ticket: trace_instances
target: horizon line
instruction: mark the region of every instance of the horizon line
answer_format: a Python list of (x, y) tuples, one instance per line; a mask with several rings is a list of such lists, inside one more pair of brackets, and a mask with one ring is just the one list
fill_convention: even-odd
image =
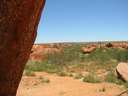
[(60, 41), (54, 42), (39, 42), (41, 43), (36, 42), (33, 44), (38, 44), (36, 45), (41, 44), (52, 44), (65, 43), (95, 43), (102, 42), (100, 43), (105, 42), (128, 42), (128, 40), (101, 40), (97, 41), (67, 41), (63, 42), (63, 41), (58, 42)]

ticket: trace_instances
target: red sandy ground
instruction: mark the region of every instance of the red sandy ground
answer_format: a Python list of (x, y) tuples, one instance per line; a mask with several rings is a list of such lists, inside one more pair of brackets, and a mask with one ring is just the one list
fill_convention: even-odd
[[(108, 83), (99, 83), (95, 84), (89, 83), (85, 83), (79, 80), (75, 79), (74, 79), (71, 77), (61, 77), (54, 74), (50, 74), (42, 72), (38, 73), (35, 74), (37, 75), (33, 77), (23, 76), (21, 83), (19, 87), (19, 88), (17, 96), (115, 96), (124, 90), (123, 87), (114, 84)], [(40, 82), (39, 78), (41, 77), (47, 78), (51, 81), (48, 83), (44, 83)], [(128, 96), (126, 93), (125, 95), (121, 95), (124, 96)], [(105, 89), (104, 91), (102, 90)]]

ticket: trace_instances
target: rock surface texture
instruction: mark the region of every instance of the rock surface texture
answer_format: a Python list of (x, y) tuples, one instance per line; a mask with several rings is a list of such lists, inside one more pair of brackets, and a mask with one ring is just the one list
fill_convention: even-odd
[(0, 0), (0, 96), (16, 96), (16, 92), (20, 81), (22, 76), (23, 71), (25, 64), (29, 57), (30, 51), (31, 53), (31, 48), (35, 40), (37, 28), (40, 18), (42, 9), (43, 9), (45, 2), (45, 0)]
[(32, 51), (30, 55), (30, 60), (38, 61), (47, 60), (48, 53), (49, 54), (59, 53), (62, 52), (62, 47), (60, 46), (56, 47), (56, 46), (47, 45), (43, 44), (37, 44), (33, 45)]
[(119, 63), (116, 69), (118, 77), (123, 80), (126, 81), (128, 81), (128, 63)]

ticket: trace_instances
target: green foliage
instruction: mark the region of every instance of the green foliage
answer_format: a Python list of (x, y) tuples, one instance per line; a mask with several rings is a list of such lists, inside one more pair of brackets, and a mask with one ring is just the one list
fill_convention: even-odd
[(87, 60), (91, 60), (98, 61), (101, 63), (105, 63), (113, 59), (117, 60), (118, 62), (122, 61), (126, 62), (128, 59), (128, 50), (124, 49), (120, 50), (122, 49), (110, 48), (105, 48), (107, 49), (101, 48), (97, 48), (95, 52), (93, 52), (89, 55), (87, 56)]
[(80, 69), (82, 71), (86, 70), (90, 71), (91, 70), (95, 71), (99, 69), (104, 69), (108, 71), (110, 71), (114, 70), (118, 63), (121, 62), (127, 62), (128, 60), (128, 50), (124, 49), (110, 48), (98, 48), (93, 52), (87, 55), (82, 53), (81, 48), (82, 45), (76, 44), (73, 45), (69, 47), (64, 48), (64, 50), (63, 51), (59, 53), (55, 53), (47, 54), (47, 60), (39, 62), (35, 61), (31, 61), (29, 60), (26, 67), (26, 70), (37, 71), (44, 71), (52, 73), (56, 73), (61, 72), (67, 70), (65, 71), (70, 71), (70, 69), (74, 69), (76, 70)]
[(51, 73), (57, 73), (61, 75), (60, 73), (64, 71), (64, 69), (68, 69), (69, 65), (73, 65), (80, 62), (80, 56), (79, 56), (81, 52), (80, 51), (80, 46), (76, 45), (73, 45), (73, 46), (66, 48), (61, 52), (59, 53), (55, 53), (47, 54), (47, 60), (39, 62), (35, 61), (28, 61), (27, 65), (26, 66), (26, 70), (39, 71), (45, 71)]
[(125, 82), (117, 78), (115, 74), (113, 73), (115, 72), (110, 71), (107, 75), (105, 79), (106, 82), (113, 83), (120, 85), (122, 85), (126, 88), (128, 88), (128, 82)]
[(78, 73), (74, 75), (75, 80), (76, 79), (79, 79), (83, 78), (82, 74)]
[(34, 72), (29, 70), (26, 70), (25, 73), (26, 76), (35, 76)]
[(107, 75), (105, 79), (106, 82), (114, 83), (118, 84), (122, 84), (124, 82), (120, 80), (115, 76), (114, 72), (110, 71)]
[(50, 83), (50, 80), (48, 78), (41, 77), (38, 79), (42, 82), (40, 83)]
[(60, 66), (72, 64), (72, 61), (74, 64), (74, 61), (77, 62), (81, 61), (80, 60), (80, 46), (75, 45), (70, 47), (65, 48), (62, 52), (58, 53), (48, 54), (47, 56), (48, 60), (48, 64), (49, 63), (55, 64)]
[(128, 50), (120, 50), (118, 54), (117, 53), (118, 57), (117, 55), (117, 60), (120, 62), (128, 62)]
[[(86, 56), (85, 55), (85, 59), (84, 61), (89, 63), (90, 62), (91, 62), (90, 66), (94, 66), (100, 69), (104, 69), (109, 71), (114, 69), (117, 65), (119, 62), (127, 62), (128, 60), (128, 50), (124, 49), (110, 48), (97, 48), (95, 51), (90, 54)], [(95, 63), (92, 63), (93, 62)]]
[(101, 82), (100, 79), (95, 75), (97, 74), (92, 74), (92, 73), (88, 75), (83, 78), (83, 82), (94, 83), (100, 83)]
[(100, 92), (106, 92), (106, 88), (104, 86), (103, 88), (98, 91)]
[(106, 46), (107, 47), (109, 48), (113, 46), (112, 43), (107, 43)]
[(128, 88), (128, 82), (124, 82), (123, 84), (125, 88)]
[[(83, 54), (81, 50), (81, 45), (79, 45), (75, 44), (71, 46), (66, 48), (61, 52), (59, 53), (55, 53), (47, 54), (47, 60), (39, 62), (37, 61), (33, 61), (29, 60), (25, 68), (25, 75), (30, 76), (35, 76), (34, 72), (37, 71), (43, 71), (51, 73), (56, 73), (60, 76), (70, 76), (75, 78), (76, 79), (80, 79), (84, 81), (82, 82), (97, 83), (101, 82), (101, 81), (97, 75), (98, 74), (93, 74), (100, 70), (100, 69), (105, 70), (109, 72), (105, 77), (105, 82), (116, 83), (114, 84), (124, 85), (127, 89), (128, 87), (128, 82), (124, 82), (120, 80), (115, 76), (114, 71), (116, 67), (119, 62), (128, 62), (128, 50), (124, 49), (110, 48), (98, 48), (93, 52), (89, 54)], [(40, 81), (43, 83), (49, 83), (50, 81), (49, 79), (40, 77)], [(78, 73), (81, 72), (85, 72), (83, 71), (90, 72), (90, 74), (86, 76), (84, 76), (81, 74)], [(104, 88), (99, 91), (104, 92), (107, 90)], [(73, 74), (69, 72), (71, 72), (76, 72)], [(92, 72), (93, 70), (93, 73)], [(68, 74), (69, 73), (71, 74)]]
[(57, 73), (58, 75), (64, 77), (62, 76), (67, 76), (67, 73), (62, 71)]
[(43, 71), (51, 73), (55, 73), (61, 70), (60, 66), (56, 66), (55, 64), (51, 64), (46, 61), (41, 62), (33, 61), (28, 61), (28, 62), (25, 69), (27, 70), (34, 71), (39, 71), (37, 72)]
[[(117, 78), (114, 74), (114, 71), (116, 67), (119, 62), (128, 62), (128, 50), (124, 49), (112, 48), (98, 48), (93, 52), (89, 54), (83, 54), (81, 50), (81, 46), (83, 45), (77, 44), (79, 45), (75, 44), (69, 47), (66, 47), (63, 51), (59, 53), (55, 53), (47, 54), (47, 60), (39, 62), (37, 61), (33, 61), (29, 60), (25, 69), (26, 73), (24, 73), (28, 76), (32, 76), (34, 71), (43, 71), (51, 73), (56, 73), (60, 76), (71, 76), (77, 79), (79, 79), (83, 78), (84, 83), (85, 82), (96, 83), (101, 82), (99, 78), (95, 75), (97, 74), (89, 74), (89, 75), (84, 77), (80, 74), (77, 73), (81, 72), (85, 72), (83, 71), (92, 72), (96, 72), (101, 69), (104, 70), (109, 71), (109, 72), (105, 78), (105, 81), (108, 82), (114, 83), (118, 84), (123, 85), (126, 87), (128, 87), (128, 83), (127, 82), (125, 83), (118, 79)], [(70, 72), (76, 72), (74, 73), (78, 75), (75, 75), (75, 76), (72, 74), (66, 74)]]

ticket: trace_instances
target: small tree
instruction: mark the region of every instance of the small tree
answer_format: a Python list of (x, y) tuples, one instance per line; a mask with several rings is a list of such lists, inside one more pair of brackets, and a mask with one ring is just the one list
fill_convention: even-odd
[(106, 47), (111, 48), (109, 47), (113, 47), (113, 44), (109, 42), (109, 43), (106, 44)]

